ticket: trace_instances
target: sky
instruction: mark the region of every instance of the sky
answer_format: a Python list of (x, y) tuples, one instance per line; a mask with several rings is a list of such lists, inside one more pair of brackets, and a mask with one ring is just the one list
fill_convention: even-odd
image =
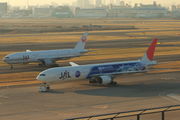
[[(71, 4), (77, 0), (0, 0), (0, 2), (7, 2), (12, 6), (26, 6), (28, 2), (29, 5), (43, 5), (54, 4), (56, 3), (62, 5), (66, 5), (68, 4), (73, 5)], [(153, 1), (155, 1), (159, 4), (162, 4), (164, 6), (169, 6), (177, 4), (180, 4), (180, 0), (121, 0), (124, 1), (132, 5), (135, 3), (142, 3), (146, 4), (153, 3)], [(108, 1), (110, 0), (106, 0)]]

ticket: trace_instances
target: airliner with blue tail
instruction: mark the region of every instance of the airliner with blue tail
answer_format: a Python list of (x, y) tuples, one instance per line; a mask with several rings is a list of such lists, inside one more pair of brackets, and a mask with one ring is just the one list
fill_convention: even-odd
[(154, 39), (149, 47), (145, 53), (143, 57), (138, 60), (133, 61), (115, 62), (105, 63), (99, 64), (95, 64), (79, 65), (73, 62), (70, 62), (71, 66), (65, 67), (57, 67), (48, 69), (42, 72), (38, 75), (36, 79), (43, 82), (41, 83), (40, 90), (41, 92), (45, 92), (49, 90), (50, 88), (49, 83), (55, 82), (62, 81), (76, 80), (85, 79), (89, 80), (89, 83), (94, 84), (99, 84), (104, 85), (115, 84), (117, 83), (113, 80), (115, 76), (119, 74), (132, 73), (146, 72), (148, 67), (149, 66), (157, 64), (157, 62), (155, 61), (153, 61), (155, 49), (157, 44), (158, 39)]

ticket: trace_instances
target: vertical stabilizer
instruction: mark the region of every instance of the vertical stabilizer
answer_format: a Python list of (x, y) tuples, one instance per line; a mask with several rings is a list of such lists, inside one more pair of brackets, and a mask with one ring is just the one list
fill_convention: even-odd
[(80, 40), (76, 45), (74, 49), (79, 50), (81, 50), (85, 48), (86, 40), (87, 42), (87, 37), (88, 33), (83, 33), (82, 38), (81, 36)]
[(155, 38), (155, 40), (154, 38), (151, 44), (144, 55), (141, 59), (142, 62), (146, 65), (152, 65), (158, 63), (155, 61), (153, 61), (155, 50), (157, 43), (158, 39)]

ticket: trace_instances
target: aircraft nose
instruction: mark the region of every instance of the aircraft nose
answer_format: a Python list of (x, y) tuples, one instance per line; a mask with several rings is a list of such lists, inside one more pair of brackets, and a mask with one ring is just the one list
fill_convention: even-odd
[(42, 73), (41, 73), (35, 78), (40, 81), (45, 81), (46, 77), (46, 74)]
[(7, 62), (7, 58), (6, 60), (5, 56), (2, 60), (5, 62)]
[(36, 78), (36, 80), (39, 80), (39, 74)]
[(35, 78), (38, 80), (42, 81), (42, 79), (40, 75), (39, 75)]
[(5, 56), (2, 60), (7, 63), (10, 63), (10, 60), (9, 62), (10, 58), (9, 56)]

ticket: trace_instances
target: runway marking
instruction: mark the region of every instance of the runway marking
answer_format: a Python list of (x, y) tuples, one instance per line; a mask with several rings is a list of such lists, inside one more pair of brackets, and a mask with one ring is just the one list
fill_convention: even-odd
[(3, 95), (0, 95), (0, 98), (8, 99), (8, 97)]
[(176, 78), (172, 77), (163, 77), (159, 79), (166, 80), (176, 80)]
[[(3, 95), (0, 95), (0, 98), (4, 99), (8, 99), (8, 97)], [(1, 105), (4, 103), (0, 102), (0, 106)]]
[(106, 105), (98, 105), (96, 106), (92, 106), (93, 108), (102, 109), (106, 109), (110, 106)]
[(176, 94), (175, 94), (171, 93), (173, 94), (168, 94), (167, 96), (178, 101), (180, 101), (180, 96)]

